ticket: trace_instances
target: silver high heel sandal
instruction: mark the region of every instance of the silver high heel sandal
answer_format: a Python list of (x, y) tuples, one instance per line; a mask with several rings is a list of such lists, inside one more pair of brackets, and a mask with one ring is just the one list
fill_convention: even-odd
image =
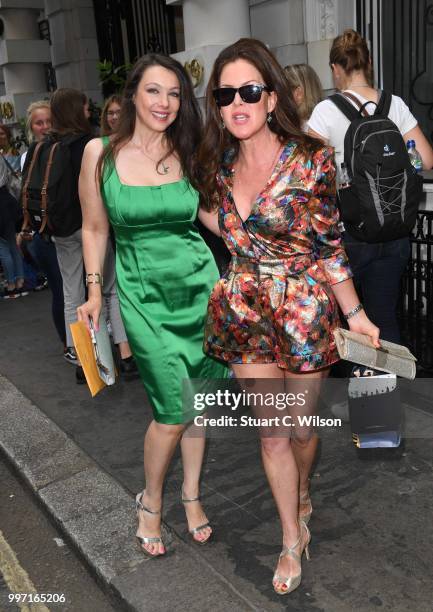
[[(209, 522), (201, 525), (197, 527), (190, 529), (189, 532), (191, 535), (194, 542), (200, 545), (204, 545), (208, 543), (212, 536), (212, 531), (208, 538), (204, 540), (199, 540), (193, 537), (194, 535), (199, 533), (205, 529), (211, 527)], [(200, 501), (200, 496), (195, 498), (189, 499), (184, 498), (183, 489), (181, 495), (181, 500), (183, 504), (193, 502)]]
[[(143, 553), (150, 558), (154, 558), (162, 556), (166, 554), (166, 552), (164, 549), (164, 553), (159, 553), (153, 554), (143, 548), (143, 544), (161, 544), (165, 547), (164, 543), (161, 537), (150, 537), (140, 536), (136, 534), (137, 543)], [(156, 511), (152, 511), (141, 503), (144, 492), (143, 490), (142, 492), (137, 494), (136, 499), (136, 504), (137, 520), (138, 518), (138, 512), (143, 511), (153, 515), (161, 514), (160, 510)]]
[[(309, 552), (309, 544), (311, 539), (311, 535), (307, 526), (304, 521), (300, 521), (300, 535), (294, 544), (290, 547), (284, 546), (280, 555), (281, 558), (287, 555), (299, 563), (300, 569), (298, 574), (283, 578), (276, 572), (273, 578), (273, 584), (275, 592), (280, 595), (285, 595), (295, 590), (300, 585), (302, 573), (301, 559), (304, 549), (308, 561), (310, 559)], [(307, 539), (299, 554), (296, 550), (302, 540), (302, 530), (306, 530)], [(276, 588), (275, 581), (281, 584), (280, 588)], [(287, 588), (282, 588), (284, 586)]]

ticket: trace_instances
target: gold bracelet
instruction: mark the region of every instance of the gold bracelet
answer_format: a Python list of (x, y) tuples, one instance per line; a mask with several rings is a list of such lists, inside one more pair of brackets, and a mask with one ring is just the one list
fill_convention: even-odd
[(85, 277), (85, 283), (87, 287), (90, 284), (98, 284), (103, 285), (103, 276), (99, 273), (87, 273)]

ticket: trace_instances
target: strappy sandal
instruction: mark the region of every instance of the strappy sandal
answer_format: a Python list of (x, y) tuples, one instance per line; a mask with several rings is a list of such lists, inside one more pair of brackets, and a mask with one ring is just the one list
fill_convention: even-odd
[[(143, 544), (161, 544), (165, 547), (164, 543), (161, 537), (152, 537), (140, 536), (136, 534), (137, 543), (142, 553), (151, 558), (154, 558), (166, 555), (166, 550), (162, 553), (157, 552), (155, 555), (151, 553), (143, 547)], [(136, 499), (136, 504), (137, 520), (139, 511), (147, 512), (152, 515), (162, 514), (160, 510), (156, 511), (151, 510), (142, 504), (141, 502), (144, 492), (143, 490), (142, 492), (137, 494)]]
[[(211, 531), (210, 535), (204, 540), (198, 540), (193, 536), (201, 532), (206, 528), (211, 527), (209, 522), (201, 525), (197, 527), (190, 529), (189, 532), (191, 535), (194, 542), (200, 545), (204, 545), (208, 543), (211, 538), (213, 532)], [(182, 490), (181, 500), (183, 504), (200, 501), (200, 496), (195, 498), (189, 499), (184, 498)]]
[(308, 506), (307, 512), (303, 513), (299, 512), (299, 521), (303, 521), (307, 525), (311, 517), (313, 509), (311, 499), (309, 495), (309, 491), (308, 490), (301, 494), (299, 500), (300, 504)]
[[(297, 540), (291, 547), (283, 546), (283, 548), (279, 558), (288, 556), (298, 562), (300, 569), (298, 574), (283, 578), (276, 572), (273, 578), (273, 584), (275, 592), (280, 595), (285, 595), (295, 590), (300, 585), (302, 573), (301, 559), (304, 549), (308, 561), (310, 559), (309, 552), (309, 544), (311, 539), (311, 535), (305, 522), (301, 521), (300, 524), (300, 534)], [(299, 554), (296, 550), (302, 540), (302, 532), (303, 528), (306, 532), (307, 538), (304, 545)], [(281, 585), (278, 589), (276, 586), (276, 582)]]

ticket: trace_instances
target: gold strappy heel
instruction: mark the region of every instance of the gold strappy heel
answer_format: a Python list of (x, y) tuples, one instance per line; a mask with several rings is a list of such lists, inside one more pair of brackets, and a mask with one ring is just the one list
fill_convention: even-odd
[[(308, 561), (310, 559), (309, 552), (309, 544), (311, 539), (311, 535), (305, 522), (301, 521), (300, 524), (300, 535), (294, 544), (290, 547), (284, 546), (280, 555), (281, 558), (287, 555), (299, 563), (299, 573), (283, 578), (276, 572), (273, 578), (273, 584), (275, 592), (280, 595), (285, 595), (293, 591), (300, 585), (302, 573), (301, 559), (304, 549)], [(307, 538), (303, 547), (302, 546), (299, 554), (296, 550), (302, 540), (303, 530), (305, 530)], [(276, 582), (282, 584), (278, 589), (275, 584)]]
[[(136, 534), (137, 543), (143, 553), (150, 558), (154, 558), (162, 556), (166, 554), (166, 550), (162, 553), (157, 552), (155, 555), (151, 553), (143, 547), (143, 544), (161, 544), (165, 547), (164, 543), (161, 537), (152, 537), (140, 536)], [(162, 514), (160, 510), (156, 511), (151, 510), (142, 504), (141, 502), (144, 492), (143, 490), (142, 492), (137, 494), (136, 499), (136, 504), (137, 520), (138, 518), (138, 512), (141, 511), (146, 512), (152, 515)]]
[[(208, 543), (211, 538), (213, 532), (211, 532), (209, 536), (204, 540), (199, 540), (194, 537), (195, 534), (199, 533), (205, 529), (211, 527), (209, 522), (201, 525), (197, 527), (190, 529), (189, 532), (191, 535), (194, 542), (200, 545), (204, 545)], [(195, 498), (189, 499), (184, 498), (183, 489), (181, 495), (181, 500), (183, 504), (200, 501), (200, 496)]]

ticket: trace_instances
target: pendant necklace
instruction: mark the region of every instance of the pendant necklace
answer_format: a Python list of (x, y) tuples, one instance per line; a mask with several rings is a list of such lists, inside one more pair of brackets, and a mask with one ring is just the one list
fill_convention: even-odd
[[(133, 142), (134, 146), (139, 149), (142, 154), (143, 154), (154, 163), (155, 163), (156, 167), (156, 172), (161, 175), (166, 175), (168, 174), (170, 170), (170, 166), (166, 165), (163, 160), (158, 162), (144, 151), (142, 147)], [(159, 171), (160, 166), (162, 168), (162, 172)]]

